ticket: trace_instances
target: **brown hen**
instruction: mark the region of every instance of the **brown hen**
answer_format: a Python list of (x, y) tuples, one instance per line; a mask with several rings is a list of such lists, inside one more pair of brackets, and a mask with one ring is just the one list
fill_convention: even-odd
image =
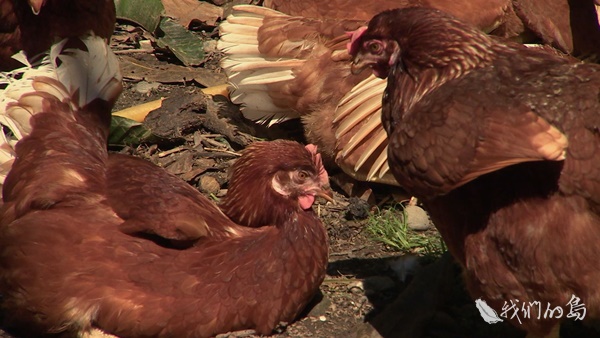
[(292, 322), (317, 291), (325, 273), (328, 248), (326, 231), (311, 206), (316, 196), (329, 198), (328, 179), (315, 148), (289, 141), (261, 142), (250, 145), (234, 165), (228, 195), (223, 203), (223, 211), (186, 183), (146, 161), (122, 155), (108, 155), (106, 147), (111, 108), (121, 89), (117, 60), (100, 37), (92, 36), (83, 39), (71, 38), (53, 46), (45, 72), (23, 78), (20, 87), (29, 87), (29, 91), (7, 105), (10, 114), (30, 114), (31, 133), (16, 145), (17, 159), (6, 180), (3, 192), (4, 205), (0, 211), (0, 286), (4, 319), (9, 327), (27, 337), (66, 331), (81, 334), (96, 328), (121, 337), (207, 337), (234, 330), (253, 329), (266, 336), (281, 322)]
[(383, 100), (383, 123), (390, 142), (388, 154), (391, 170), (401, 185), (424, 202), (452, 254), (462, 265), (468, 289), (474, 298), (482, 298), (499, 314), (512, 302), (520, 304), (541, 304), (542, 310), (532, 305), (530, 317), (507, 317), (518, 327), (538, 335), (547, 334), (560, 319), (545, 317), (546, 306), (562, 308), (564, 317), (570, 312), (570, 302), (578, 299), (587, 309), (587, 319), (600, 317), (600, 266), (598, 262), (600, 233), (600, 65), (573, 62), (550, 53), (495, 39), (448, 15), (431, 9), (414, 8), (383, 12), (372, 19), (367, 30), (357, 37), (351, 47), (355, 70), (370, 66), (388, 80)]
[[(382, 10), (419, 4), (439, 7), (471, 19), (474, 25), (490, 30), (497, 27), (509, 6), (509, 1), (504, 0), (471, 2), (458, 4), (441, 1), (429, 1), (425, 4), (417, 1), (395, 0), (380, 1), (372, 3), (354, 0), (327, 3), (280, 1), (268, 1), (264, 4), (292, 15), (287, 15), (267, 8), (252, 6), (235, 6), (234, 11), (220, 27), (221, 35), (219, 46), (228, 56), (221, 63), (229, 77), (231, 98), (234, 103), (242, 104), (242, 111), (247, 118), (262, 123), (272, 124), (295, 118), (302, 117), (307, 140), (318, 145), (326, 158), (337, 163), (346, 173), (360, 180), (374, 181), (393, 185), (397, 184), (386, 166), (386, 137), (379, 121), (381, 94), (386, 83), (372, 76), (350, 74), (349, 59), (345, 45), (351, 41), (347, 33), (365, 25), (368, 19)], [(340, 11), (340, 7), (348, 8), (352, 12)]]
[(345, 20), (349, 19), (369, 21), (375, 14), (390, 9), (412, 7), (416, 6), (434, 8), (460, 16), (466, 21), (487, 31), (498, 28), (506, 22), (505, 17), (510, 10), (511, 4), (510, 0), (473, 1), (414, 0), (395, 0), (373, 1), (351, 0), (338, 0), (325, 2), (317, 0), (292, 1), (286, 0), (265, 0), (263, 6), (294, 16), (300, 16), (308, 18)]
[[(335, 162), (348, 174), (360, 180), (397, 184), (387, 166), (387, 139), (379, 121), (381, 96), (386, 83), (372, 76), (350, 74), (349, 59), (344, 47), (351, 40), (345, 32), (356, 29), (380, 11), (393, 8), (415, 6), (431, 7), (442, 10), (495, 35), (527, 41), (543, 41), (568, 52), (575, 52), (580, 55), (600, 47), (600, 39), (593, 3), (589, 0), (576, 4), (569, 4), (567, 0), (553, 0), (549, 4), (527, 0), (515, 1), (428, 1), (394, 0), (369, 2), (357, 0), (321, 1), (295, 1), (273, 0), (264, 4), (283, 13), (255, 6), (236, 6), (233, 13), (220, 28), (222, 36), (218, 46), (227, 54), (222, 64), (229, 78), (232, 102), (242, 105), (242, 112), (248, 119), (270, 124), (301, 117), (307, 140), (318, 145), (325, 156)], [(574, 41), (579, 41), (580, 49), (574, 49)], [(569, 20), (569, 14), (579, 20)]]

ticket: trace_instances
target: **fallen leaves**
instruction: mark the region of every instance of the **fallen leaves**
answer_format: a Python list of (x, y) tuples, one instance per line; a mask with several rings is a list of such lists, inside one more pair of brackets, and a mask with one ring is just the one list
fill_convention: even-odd
[(195, 21), (198, 21), (205, 25), (212, 26), (216, 26), (218, 19), (223, 17), (223, 10), (222, 8), (203, 1), (191, 0), (162, 0), (163, 5), (167, 16), (174, 18), (183, 26), (189, 28), (190, 24)]
[(218, 73), (204, 68), (188, 67), (167, 63), (161, 62), (155, 59), (140, 61), (132, 57), (122, 55), (119, 58), (121, 66), (123, 77), (128, 80), (167, 83), (186, 83), (194, 81), (203, 86), (208, 87), (225, 84), (227, 80), (224, 74)]
[(198, 27), (215, 27), (223, 15), (223, 9), (207, 2), (194, 0), (115, 0), (118, 18), (134, 22), (152, 34), (154, 41), (158, 47), (168, 49), (186, 66), (197, 66), (202, 64), (205, 60), (203, 41), (199, 35), (188, 30), (191, 26)]
[(113, 116), (118, 116), (132, 120), (138, 122), (143, 122), (145, 118), (149, 112), (156, 109), (160, 107), (162, 102), (165, 99), (163, 98), (145, 103), (135, 106), (127, 108), (117, 112), (113, 112)]

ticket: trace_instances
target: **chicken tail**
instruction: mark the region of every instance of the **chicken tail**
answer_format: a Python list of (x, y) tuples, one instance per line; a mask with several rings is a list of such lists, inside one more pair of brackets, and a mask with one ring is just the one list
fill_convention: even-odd
[[(111, 109), (122, 89), (120, 72), (117, 59), (103, 39), (94, 35), (65, 39), (53, 45), (48, 55), (35, 67), (28, 66), (17, 72), (6, 76), (8, 85), (1, 94), (0, 121), (7, 132), (0, 135), (0, 174), (11, 169), (2, 186), (4, 202), (19, 199), (15, 211), (40, 208), (46, 208), (78, 190), (92, 189), (87, 183), (97, 183), (104, 175), (93, 170), (102, 170), (106, 154), (106, 140), (108, 133)], [(35, 201), (28, 196), (36, 196)]]
[[(284, 89), (286, 84), (295, 79), (293, 69), (302, 66), (307, 60), (298, 57), (294, 51), (302, 48), (303, 41), (292, 41), (284, 40), (276, 42), (276, 55), (271, 56), (259, 50), (259, 32), (266, 20), (277, 20), (277, 18), (288, 18), (289, 16), (274, 10), (262, 7), (249, 5), (239, 5), (234, 7), (234, 11), (219, 28), (221, 36), (217, 46), (227, 56), (222, 60), (221, 65), (228, 77), (230, 97), (233, 103), (242, 105), (241, 110), (245, 117), (256, 122), (271, 125), (301, 117), (293, 110), (294, 104), (285, 99), (286, 95), (281, 95), (277, 100), (277, 93)], [(271, 22), (269, 27), (282, 27), (276, 22)]]
[(28, 134), (30, 130), (28, 122), (22, 121), (18, 121), (7, 115), (6, 110), (8, 104), (16, 101), (20, 95), (31, 88), (31, 79), (36, 76), (49, 76), (53, 72), (49, 64), (49, 57), (46, 57), (31, 64), (22, 51), (11, 57), (25, 66), (9, 72), (0, 73), (0, 114), (0, 155), (0, 189), (13, 164), (16, 155), (14, 149), (15, 144), (24, 136)]

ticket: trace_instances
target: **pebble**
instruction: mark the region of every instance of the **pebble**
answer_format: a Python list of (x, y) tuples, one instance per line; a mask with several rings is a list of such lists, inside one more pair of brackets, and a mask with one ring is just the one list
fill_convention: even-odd
[(153, 90), (157, 90), (161, 84), (156, 82), (151, 82), (141, 81), (134, 85), (134, 90), (142, 94), (147, 94), (151, 92)]
[(213, 177), (205, 175), (200, 178), (199, 184), (200, 188), (203, 192), (215, 194), (218, 194), (220, 190), (220, 185), (217, 180)]
[(433, 225), (428, 215), (425, 210), (418, 206), (410, 205), (405, 207), (405, 212), (406, 216), (407, 226), (410, 229), (418, 231), (423, 231), (429, 229), (433, 227)]
[(352, 293), (356, 294), (364, 292), (364, 286), (363, 281), (356, 281), (349, 284), (348, 283), (347, 289)]

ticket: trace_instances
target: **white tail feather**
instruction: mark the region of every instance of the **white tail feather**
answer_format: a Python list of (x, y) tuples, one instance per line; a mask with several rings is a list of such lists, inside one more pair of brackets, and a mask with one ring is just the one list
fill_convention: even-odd
[(286, 16), (285, 14), (263, 7), (248, 5), (233, 6), (234, 11), (219, 28), (221, 36), (217, 46), (226, 55), (220, 63), (228, 77), (230, 97), (233, 103), (241, 105), (241, 111), (245, 117), (259, 123), (271, 125), (300, 117), (298, 113), (288, 107), (276, 105), (269, 93), (274, 88), (281, 87), (287, 81), (294, 80), (293, 68), (301, 66), (305, 61), (291, 58), (272, 58), (264, 57), (259, 51), (257, 34), (265, 16)]
[[(372, 138), (369, 151), (365, 151), (361, 157), (360, 157), (355, 166), (355, 170), (357, 170), (370, 158), (375, 154), (379, 160), (374, 162), (384, 161), (387, 161), (387, 143), (386, 145), (387, 135), (383, 130), (379, 130), (379, 132), (375, 134)], [(375, 152), (376, 148), (382, 145), (382, 144), (386, 144), (384, 151), (377, 153)], [(371, 179), (376, 176), (373, 167), (368, 174), (368, 178)], [(379, 168), (380, 164), (376, 167)], [(370, 173), (373, 172), (373, 174)]]
[[(66, 45), (68, 40), (62, 40), (51, 47), (49, 54), (36, 64), (29, 64), (22, 54), (14, 55), (14, 58), (23, 62), (25, 66), (19, 69), (0, 75), (0, 84), (4, 84), (6, 88), (0, 92), (0, 123), (3, 127), (0, 133), (0, 184), (1, 186), (14, 160), (14, 145), (22, 138), (31, 132), (30, 117), (42, 111), (42, 100), (46, 97), (54, 97), (64, 102), (71, 102), (72, 108), (77, 109), (84, 106), (97, 98), (110, 102), (114, 102), (121, 91), (121, 76), (117, 59), (103, 39), (93, 35), (81, 37), (81, 41), (85, 44), (87, 51), (76, 48), (70, 48)], [(45, 81), (34, 81), (43, 77)]]

